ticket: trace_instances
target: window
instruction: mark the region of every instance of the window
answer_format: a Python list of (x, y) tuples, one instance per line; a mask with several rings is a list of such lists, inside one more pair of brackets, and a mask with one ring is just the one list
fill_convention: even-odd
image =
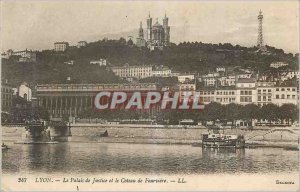
[(276, 91), (279, 91), (279, 88), (276, 88)]
[(281, 88), (281, 91), (285, 91), (285, 89), (283, 88)]
[(295, 91), (295, 88), (293, 88), (292, 91)]
[(271, 89), (268, 89), (268, 92), (271, 92)]
[(268, 101), (271, 101), (271, 96), (268, 96)]
[(258, 90), (258, 93), (261, 93), (261, 90)]
[(290, 99), (290, 95), (287, 95), (287, 99)]
[(279, 99), (279, 95), (276, 95), (276, 99)]
[(258, 101), (261, 101), (261, 96), (258, 96)]
[(266, 92), (266, 89), (263, 89), (263, 92)]
[(295, 99), (295, 95), (292, 95), (292, 98)]
[(284, 99), (285, 97), (283, 93), (281, 96), (281, 99)]
[(266, 101), (266, 96), (263, 96), (263, 101)]

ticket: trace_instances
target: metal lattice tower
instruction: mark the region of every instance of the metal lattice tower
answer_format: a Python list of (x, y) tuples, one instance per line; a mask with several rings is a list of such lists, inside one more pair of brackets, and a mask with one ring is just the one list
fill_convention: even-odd
[(258, 35), (257, 46), (260, 48), (264, 47), (263, 42), (263, 29), (262, 27), (263, 17), (261, 9), (258, 16), (259, 25), (258, 23)]

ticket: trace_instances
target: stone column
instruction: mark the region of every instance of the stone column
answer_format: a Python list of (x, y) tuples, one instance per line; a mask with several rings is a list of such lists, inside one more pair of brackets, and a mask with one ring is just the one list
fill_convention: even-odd
[(50, 107), (51, 113), (50, 114), (52, 117), (53, 113), (53, 105), (52, 107), (53, 103), (53, 99), (51, 95), (50, 100)]
[(75, 116), (77, 116), (77, 97), (75, 95)]
[(58, 112), (57, 108), (57, 104), (58, 100), (57, 102), (58, 98), (56, 95), (55, 100), (55, 116), (57, 116), (57, 112)]
[(85, 96), (85, 111), (87, 108), (87, 98), (89, 97)]
[(62, 95), (60, 98), (60, 117), (62, 117)]
[(70, 109), (69, 107), (70, 111), (70, 116), (72, 116), (72, 97), (70, 97)]

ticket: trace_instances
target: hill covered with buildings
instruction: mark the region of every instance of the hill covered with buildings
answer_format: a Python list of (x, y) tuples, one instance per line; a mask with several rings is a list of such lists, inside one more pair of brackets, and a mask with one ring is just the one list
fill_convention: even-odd
[[(276, 62), (281, 62), (289, 64), (279, 69), (287, 69), (298, 70), (298, 55), (294, 55), (290, 53), (285, 53), (282, 49), (266, 46), (269, 53), (259, 52), (256, 47), (244, 47), (227, 43), (223, 44), (210, 44), (199, 42), (184, 42), (177, 45), (172, 43), (167, 47), (162, 50), (157, 49), (151, 50), (144, 47), (139, 47), (132, 42), (132, 40), (126, 41), (123, 37), (118, 40), (111, 40), (105, 39), (95, 42), (87, 43), (82, 46), (70, 46), (62, 51), (49, 50), (37, 51), (35, 60), (21, 60), (19, 55), (14, 55), (6, 59), (2, 59), (2, 77), (9, 80), (12, 84), (19, 84), (25, 81), (32, 85), (44, 83), (112, 83), (123, 82), (125, 81), (115, 75), (110, 68), (116, 66), (123, 66), (127, 64), (130, 66), (142, 66), (149, 65), (153, 67), (160, 66), (166, 66), (174, 71), (182, 73), (191, 72), (198, 74), (205, 74), (212, 71), (217, 67), (231, 67), (250, 68), (256, 72), (263, 73), (275, 71), (269, 64)], [(105, 61), (105, 65), (94, 63), (92, 62), (101, 60)]]

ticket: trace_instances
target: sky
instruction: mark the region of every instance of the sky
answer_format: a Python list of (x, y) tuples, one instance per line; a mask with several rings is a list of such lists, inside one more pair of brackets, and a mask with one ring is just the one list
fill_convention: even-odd
[(146, 21), (149, 11), (155, 23), (157, 17), (160, 24), (166, 12), (169, 19), (171, 42), (177, 43), (185, 41), (195, 41), (207, 43), (227, 43), (238, 44), (244, 46), (253, 46), (257, 44), (258, 23), (257, 16), (261, 8), (264, 16), (263, 23), (263, 32), (265, 44), (283, 49), (286, 52), (297, 53), (299, 49), (299, 1), (293, 1), (191, 1), (98, 1), (80, 1), (1, 1), (1, 50), (6, 51), (7, 49), (22, 50), (26, 48), (34, 50), (53, 49), (53, 43), (57, 41), (66, 41), (73, 45), (82, 40), (90, 42), (96, 41), (105, 38), (103, 37), (114, 38), (126, 37), (130, 35), (137, 38), (140, 20), (143, 22), (144, 33), (146, 30)]

